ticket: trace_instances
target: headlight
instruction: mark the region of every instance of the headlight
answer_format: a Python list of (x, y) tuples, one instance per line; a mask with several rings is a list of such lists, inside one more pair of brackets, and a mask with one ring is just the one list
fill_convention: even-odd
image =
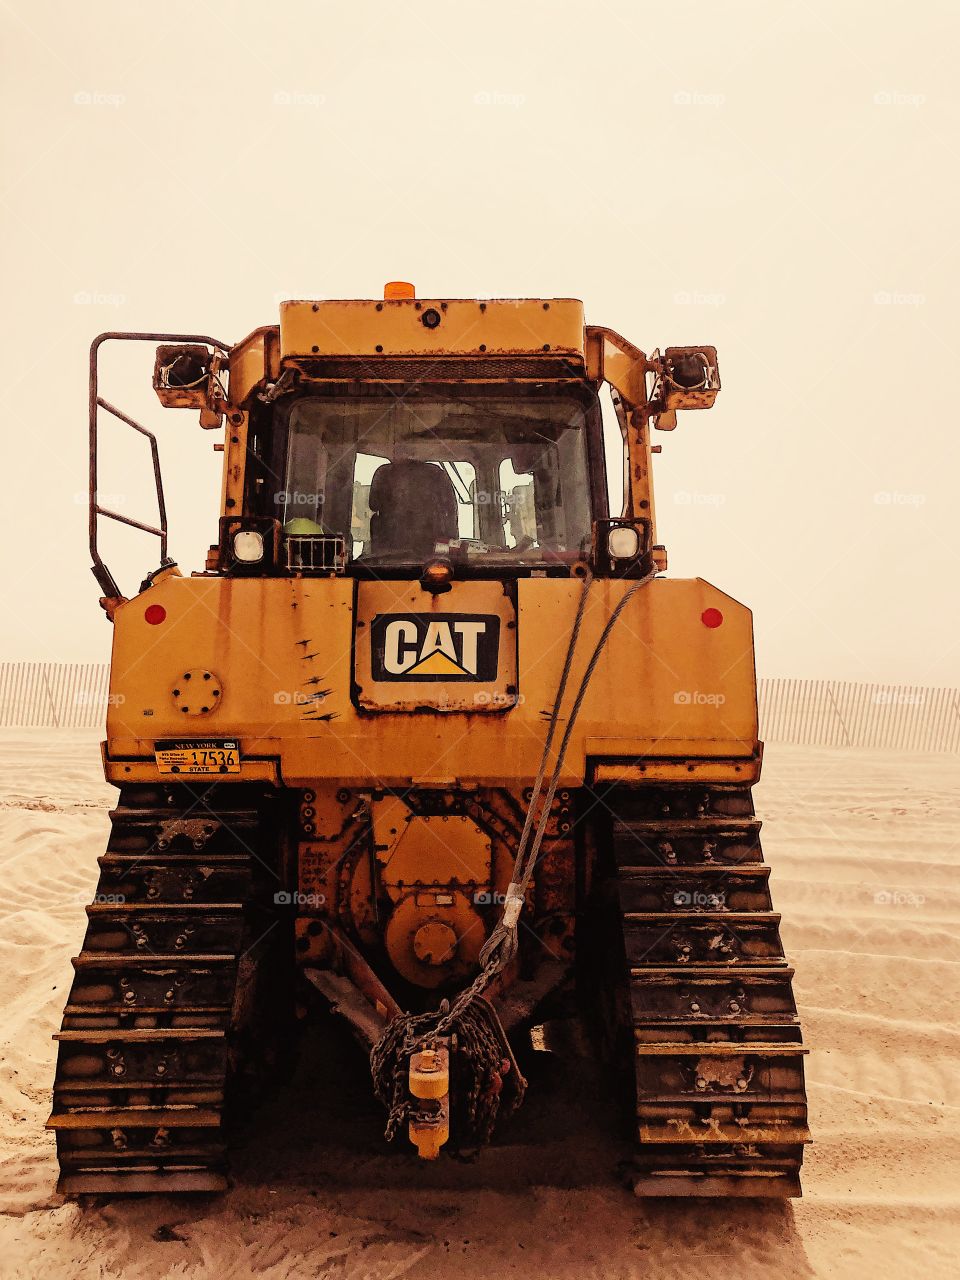
[(263, 535), (256, 531), (238, 531), (233, 535), (232, 548), (235, 559), (239, 562), (247, 564), (255, 564), (264, 558), (264, 542)]
[(639, 554), (641, 542), (639, 532), (635, 527), (626, 525), (613, 526), (608, 532), (607, 539), (607, 552), (612, 560), (629, 560), (634, 558)]

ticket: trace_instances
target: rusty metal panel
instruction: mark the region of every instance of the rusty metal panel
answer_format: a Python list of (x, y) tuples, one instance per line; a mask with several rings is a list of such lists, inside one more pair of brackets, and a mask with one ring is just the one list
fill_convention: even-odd
[(384, 583), (373, 581), (358, 584), (354, 682), (354, 701), (361, 710), (381, 712), (501, 712), (515, 705), (518, 699), (516, 606), (500, 582), (490, 581), (455, 583), (449, 594), (430, 596), (417, 584)]
[(423, 300), (404, 299), (379, 301), (289, 301), (280, 306), (280, 332), (281, 358), (285, 361), (316, 356), (387, 355), (427, 355), (446, 356), (465, 354), (509, 355), (519, 353), (565, 355), (584, 359), (584, 319), (582, 302), (573, 299)]
[[(582, 585), (574, 579), (530, 578), (508, 585), (455, 579), (451, 591), (434, 599), (413, 581), (359, 582), (344, 578), (166, 578), (117, 610), (110, 701), (107, 711), (109, 777), (120, 782), (155, 780), (154, 741), (184, 736), (184, 720), (172, 693), (180, 674), (197, 667), (216, 672), (223, 684), (217, 707), (196, 721), (197, 736), (239, 738), (243, 779), (276, 778), (279, 768), (288, 785), (313, 786), (319, 778), (335, 778), (341, 786), (362, 786), (377, 778), (389, 785), (445, 785), (458, 776), (486, 787), (527, 782), (535, 776), (550, 708), (554, 702)], [(608, 765), (644, 777), (746, 782), (758, 767), (750, 612), (705, 582), (655, 578), (627, 607), (601, 656), (571, 738), (560, 786), (582, 785), (589, 766)], [(477, 616), (501, 610), (499, 681), (446, 680), (373, 682), (367, 622), (376, 612), (429, 614), (434, 610)], [(568, 692), (578, 687), (590, 655), (625, 586), (622, 581), (597, 580), (591, 589)], [(379, 716), (375, 733), (365, 723), (371, 712), (389, 707), (392, 696), (400, 711), (470, 711), (452, 739), (443, 714)], [(710, 629), (701, 621), (707, 607), (723, 612), (723, 625)], [(166, 612), (164, 622), (153, 626), (145, 614), (156, 603)], [(361, 627), (353, 644), (355, 593), (359, 594)], [(364, 697), (380, 705), (360, 704), (353, 681)], [(512, 628), (514, 591), (520, 615)]]
[(414, 813), (400, 797), (388, 796), (372, 804), (374, 845), (384, 888), (394, 902), (399, 901), (411, 887), (446, 888), (449, 884), (468, 885), (475, 889), (489, 889), (492, 875), (492, 847), (490, 839), (471, 818), (463, 814), (421, 815)]
[(279, 373), (277, 350), (279, 339), (279, 330), (277, 326), (266, 326), (256, 330), (232, 348), (229, 357), (229, 382), (230, 404), (234, 406), (242, 405), (255, 387), (266, 379), (275, 379)]
[(588, 326), (586, 330), (586, 353), (588, 376), (597, 381), (604, 380), (617, 390), (626, 402), (632, 406), (643, 405), (647, 399), (645, 380), (647, 372), (655, 370), (657, 361), (649, 359), (643, 351), (611, 329), (601, 326)]

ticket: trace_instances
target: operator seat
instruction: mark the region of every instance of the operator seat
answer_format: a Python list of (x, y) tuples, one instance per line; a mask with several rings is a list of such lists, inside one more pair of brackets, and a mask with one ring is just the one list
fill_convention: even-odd
[(376, 556), (408, 554), (411, 560), (422, 561), (433, 555), (436, 542), (457, 539), (458, 529), (456, 492), (450, 479), (440, 467), (430, 462), (405, 459), (384, 464), (373, 475), (369, 494), (371, 555)]

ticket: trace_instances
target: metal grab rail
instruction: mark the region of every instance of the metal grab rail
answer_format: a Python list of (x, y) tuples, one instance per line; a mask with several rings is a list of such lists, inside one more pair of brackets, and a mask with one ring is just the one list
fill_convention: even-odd
[[(99, 553), (98, 544), (99, 517), (104, 517), (159, 537), (161, 546), (161, 563), (167, 559), (168, 526), (157, 442), (154, 434), (99, 395), (99, 349), (107, 341), (168, 342), (211, 346), (224, 353), (229, 353), (229, 346), (207, 335), (192, 335), (140, 332), (107, 331), (97, 336), (91, 344), (89, 358), (89, 507), (88, 526), (92, 571), (105, 596), (117, 599), (121, 594), (115, 580)], [(147, 524), (100, 505), (98, 498), (98, 421), (101, 408), (149, 440), (158, 504), (159, 526)]]

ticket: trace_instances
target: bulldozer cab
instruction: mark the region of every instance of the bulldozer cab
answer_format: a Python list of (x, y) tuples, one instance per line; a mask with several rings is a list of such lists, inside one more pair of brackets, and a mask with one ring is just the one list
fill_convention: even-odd
[(303, 537), (304, 520), (323, 537), (343, 539), (348, 572), (418, 569), (432, 556), (447, 556), (462, 570), (482, 574), (505, 568), (571, 564), (589, 555), (593, 519), (606, 517), (600, 414), (596, 392), (571, 388), (535, 387), (519, 391), (506, 385), (471, 389), (439, 385), (393, 394), (307, 393), (276, 409), (268, 462), (284, 482), (278, 491), (253, 499), (251, 514), (270, 516), (274, 504), (284, 539)]
[[(205, 336), (107, 332), (96, 339), (91, 350), (90, 425), (90, 547), (108, 613), (123, 596), (97, 550), (99, 520), (111, 518), (160, 537), (161, 571), (167, 563), (167, 528), (156, 440), (151, 432), (100, 396), (97, 353), (107, 340), (157, 342), (153, 386), (164, 407), (199, 409), (201, 427), (224, 430), (224, 473), (219, 538), (209, 553), (205, 572), (242, 577), (325, 575), (416, 578), (438, 557), (457, 579), (584, 575), (636, 577), (665, 568), (665, 556), (655, 539), (649, 428), (673, 428), (677, 409), (710, 407), (720, 386), (713, 347), (668, 348), (648, 356), (611, 330), (584, 326), (582, 303), (570, 299), (419, 302), (410, 285), (387, 285), (384, 300), (281, 304), (281, 325), (264, 327), (232, 347)], [(153, 525), (103, 507), (97, 497), (97, 431), (101, 412), (107, 412), (148, 438), (157, 486), (159, 518)], [(608, 384), (622, 439), (623, 499), (609, 503), (600, 394)]]

